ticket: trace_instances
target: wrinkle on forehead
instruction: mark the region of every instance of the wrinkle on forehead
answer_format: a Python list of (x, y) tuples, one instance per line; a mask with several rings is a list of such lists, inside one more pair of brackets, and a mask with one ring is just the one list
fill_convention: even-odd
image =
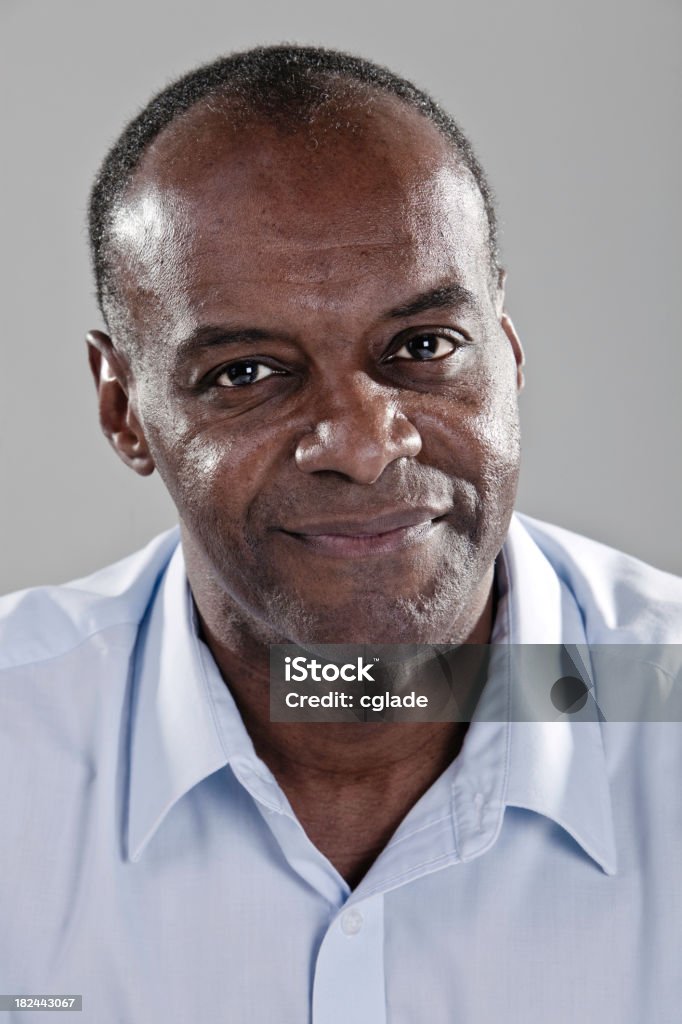
[(428, 281), (449, 272), (475, 268), (475, 276), (488, 277), (487, 215), (476, 183), (436, 130), (418, 117), (421, 134), (397, 135), (393, 152), (368, 135), (360, 152), (356, 136), (350, 149), (343, 139), (330, 141), (322, 163), (304, 160), (303, 148), (294, 140), (247, 139), (241, 144), (230, 138), (207, 152), (207, 142), (178, 165), (170, 160), (163, 144), (152, 153), (114, 217), (112, 233), (118, 271), (132, 320), (148, 329), (195, 320), (203, 305), (230, 299), (231, 285), (291, 290), (282, 296), (297, 306), (341, 305), (363, 288), (364, 278), (387, 273), (387, 267)]
[[(458, 274), (487, 282), (489, 275), (489, 250), (487, 244), (487, 218), (476, 188), (452, 166), (436, 168), (428, 181), (421, 179), (411, 188), (401, 188), (375, 202), (374, 197), (334, 198), (332, 187), (329, 202), (318, 211), (301, 210), (295, 201), (281, 208), (248, 193), (233, 211), (226, 209), (224, 216), (205, 224), (202, 241), (198, 239), (191, 270), (193, 282), (204, 294), (228, 281), (244, 286), (293, 289), (290, 299), (298, 304), (306, 301), (305, 288), (323, 288), (325, 301), (340, 301), (361, 290), (377, 274), (395, 281), (404, 273), (409, 291), (432, 286), (436, 280)], [(311, 294), (308, 304), (317, 302), (317, 297)]]
[(441, 166), (432, 169), (429, 176), (396, 185), (389, 180), (381, 183), (381, 189), (347, 190), (343, 172), (325, 179), (313, 194), (289, 181), (285, 173), (280, 181), (265, 189), (217, 187), (210, 198), (206, 193), (186, 196), (188, 218), (196, 227), (194, 252), (199, 255), (210, 247), (228, 248), (231, 254), (245, 254), (244, 270), (252, 269), (249, 259), (259, 254), (286, 255), (303, 258), (326, 256), (332, 258), (377, 253), (380, 257), (388, 250), (399, 251), (420, 244), (442, 243), (467, 235), (487, 253), (487, 217), (476, 186), (454, 166)]

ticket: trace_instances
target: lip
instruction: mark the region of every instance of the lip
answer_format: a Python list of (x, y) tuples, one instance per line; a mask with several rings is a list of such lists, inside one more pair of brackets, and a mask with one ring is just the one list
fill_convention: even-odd
[(389, 553), (426, 540), (438, 528), (439, 522), (447, 513), (441, 509), (422, 507), (396, 510), (369, 517), (337, 518), (297, 525), (293, 528), (282, 529), (283, 534), (319, 553), (339, 557), (364, 557), (374, 554)]

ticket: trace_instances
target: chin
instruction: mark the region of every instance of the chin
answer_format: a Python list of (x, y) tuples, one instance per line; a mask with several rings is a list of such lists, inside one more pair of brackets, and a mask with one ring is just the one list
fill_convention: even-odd
[(449, 601), (431, 599), (427, 601), (420, 595), (413, 598), (399, 597), (390, 601), (374, 602), (371, 608), (362, 608), (357, 601), (352, 606), (344, 605), (325, 609), (321, 615), (319, 607), (315, 615), (307, 615), (304, 622), (290, 622), (289, 636), (298, 644), (386, 644), (461, 643), (469, 636), (479, 616), (467, 613), (463, 622), (458, 606)]

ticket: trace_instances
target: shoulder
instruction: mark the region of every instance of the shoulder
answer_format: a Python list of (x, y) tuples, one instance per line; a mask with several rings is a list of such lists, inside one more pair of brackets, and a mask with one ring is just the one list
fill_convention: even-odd
[(139, 625), (163, 572), (179, 542), (179, 531), (176, 527), (157, 536), (141, 550), (88, 576), (62, 585), (30, 588), (0, 597), (0, 670), (32, 665), (68, 655), (90, 638), (122, 626)]
[(569, 588), (575, 596), (584, 618), (588, 642), (636, 642), (670, 644), (682, 642), (682, 578), (655, 568), (632, 556), (584, 536), (516, 512), (516, 517), (550, 563), (558, 576)]

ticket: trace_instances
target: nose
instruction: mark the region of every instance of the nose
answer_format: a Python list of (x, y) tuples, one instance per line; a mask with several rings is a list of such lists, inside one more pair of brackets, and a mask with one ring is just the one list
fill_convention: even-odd
[(308, 473), (327, 471), (339, 473), (356, 483), (373, 484), (391, 462), (404, 457), (414, 457), (421, 451), (422, 441), (417, 429), (399, 408), (394, 389), (388, 389), (373, 381), (365, 374), (359, 373), (351, 378), (342, 389), (337, 387), (331, 395), (325, 396), (321, 417), (312, 429), (301, 437), (295, 453), (296, 464), (301, 471)]

